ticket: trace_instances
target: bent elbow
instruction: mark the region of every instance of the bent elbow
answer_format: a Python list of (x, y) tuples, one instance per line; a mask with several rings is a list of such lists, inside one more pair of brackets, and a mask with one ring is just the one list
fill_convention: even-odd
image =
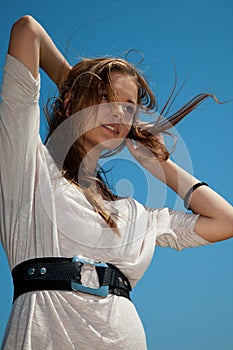
[(11, 29), (11, 38), (15, 36), (24, 35), (28, 34), (29, 35), (35, 35), (35, 24), (36, 22), (34, 18), (33, 17), (29, 15), (25, 15), (17, 20), (12, 26)]
[(219, 231), (218, 232), (216, 235), (216, 237), (213, 237), (213, 239), (211, 243), (215, 243), (216, 242), (233, 238), (233, 213), (232, 211), (232, 215), (229, 215), (221, 220), (217, 225)]

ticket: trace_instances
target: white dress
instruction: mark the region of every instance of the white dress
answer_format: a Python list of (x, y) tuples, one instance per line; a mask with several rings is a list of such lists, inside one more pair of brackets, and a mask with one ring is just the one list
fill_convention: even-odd
[[(38, 257), (59, 256), (70, 257), (80, 255), (114, 264), (127, 276), (133, 288), (146, 270), (154, 253), (155, 244), (179, 249), (207, 244), (209, 243), (194, 232), (194, 225), (198, 216), (180, 212), (175, 212), (168, 209), (148, 209), (133, 199), (128, 198), (109, 203), (113, 210), (117, 210), (119, 214), (118, 224), (121, 236), (116, 235), (95, 212), (90, 204), (79, 190), (67, 182), (60, 174), (46, 147), (42, 144), (39, 134), (39, 98), (40, 78), (34, 79), (26, 67), (14, 57), (7, 55), (2, 92), (2, 100), (0, 116), (0, 238), (11, 268), (25, 260)], [(23, 294), (17, 299), (13, 306), (3, 342), (2, 349), (7, 350), (70, 349), (132, 350), (146, 350), (146, 338), (142, 324), (133, 303), (126, 298), (113, 295), (103, 298), (79, 292), (53, 291), (39, 291)], [(96, 280), (96, 274), (86, 267), (83, 278), (85, 283), (92, 285)]]

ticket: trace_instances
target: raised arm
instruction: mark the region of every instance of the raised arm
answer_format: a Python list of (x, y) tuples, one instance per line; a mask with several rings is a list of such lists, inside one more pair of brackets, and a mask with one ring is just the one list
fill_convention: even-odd
[(56, 47), (51, 39), (44, 29), (35, 19), (30, 16), (24, 16), (17, 21), (12, 27), (8, 51), (8, 53), (16, 58), (24, 64), (30, 71), (35, 78), (38, 76), (39, 67), (41, 67), (54, 82), (59, 88), (59, 86), (71, 67), (61, 53)]
[[(233, 237), (233, 207), (223, 198), (209, 187), (205, 186), (200, 186), (189, 196), (189, 208), (195, 213), (200, 214), (195, 226), (195, 232), (210, 242), (214, 242), (224, 240)], [(158, 162), (154, 156), (148, 157), (142, 157), (143, 151), (145, 154), (145, 148), (141, 146), (137, 147), (127, 140), (128, 147), (131, 153), (144, 167), (160, 180), (164, 182), (176, 192), (183, 199), (192, 186), (199, 182), (199, 180), (181, 168), (169, 159), (166, 161)]]

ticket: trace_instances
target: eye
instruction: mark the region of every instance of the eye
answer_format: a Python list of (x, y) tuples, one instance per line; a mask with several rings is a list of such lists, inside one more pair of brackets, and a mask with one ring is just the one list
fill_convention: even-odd
[(132, 114), (134, 113), (134, 110), (132, 106), (128, 105), (127, 104), (124, 108), (127, 113)]
[(108, 101), (108, 97), (107, 93), (104, 93), (101, 95), (101, 99), (103, 102)]
[(127, 120), (132, 120), (132, 119), (134, 116), (137, 110), (137, 109), (136, 105), (135, 105), (131, 103), (126, 103), (128, 104), (123, 104), (123, 109), (125, 113), (125, 116)]

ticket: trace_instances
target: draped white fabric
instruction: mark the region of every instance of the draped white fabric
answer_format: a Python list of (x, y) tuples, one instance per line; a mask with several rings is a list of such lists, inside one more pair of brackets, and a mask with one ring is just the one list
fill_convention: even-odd
[[(39, 101), (40, 78), (34, 79), (28, 70), (16, 59), (8, 54), (6, 62), (2, 92), (0, 127), (0, 237), (11, 267), (27, 259), (48, 256), (64, 256), (71, 257), (78, 254), (114, 264), (127, 276), (133, 287), (144, 274), (153, 256), (155, 245), (179, 249), (209, 244), (194, 232), (194, 226), (198, 216), (164, 209), (148, 209), (133, 199), (128, 198), (106, 204), (119, 215), (118, 223), (121, 236), (117, 236), (95, 212), (81, 191), (71, 185), (62, 177), (48, 151), (41, 141), (39, 134)], [(146, 349), (146, 341), (143, 327), (133, 303), (125, 298), (111, 295), (103, 298), (77, 292), (53, 291), (38, 291), (21, 295), (14, 303), (3, 343), (2, 350), (59, 349), (96, 349), (107, 350), (134, 349), (141, 350)], [(83, 277), (86, 284), (91, 283), (96, 280), (95, 272), (85, 269)]]

